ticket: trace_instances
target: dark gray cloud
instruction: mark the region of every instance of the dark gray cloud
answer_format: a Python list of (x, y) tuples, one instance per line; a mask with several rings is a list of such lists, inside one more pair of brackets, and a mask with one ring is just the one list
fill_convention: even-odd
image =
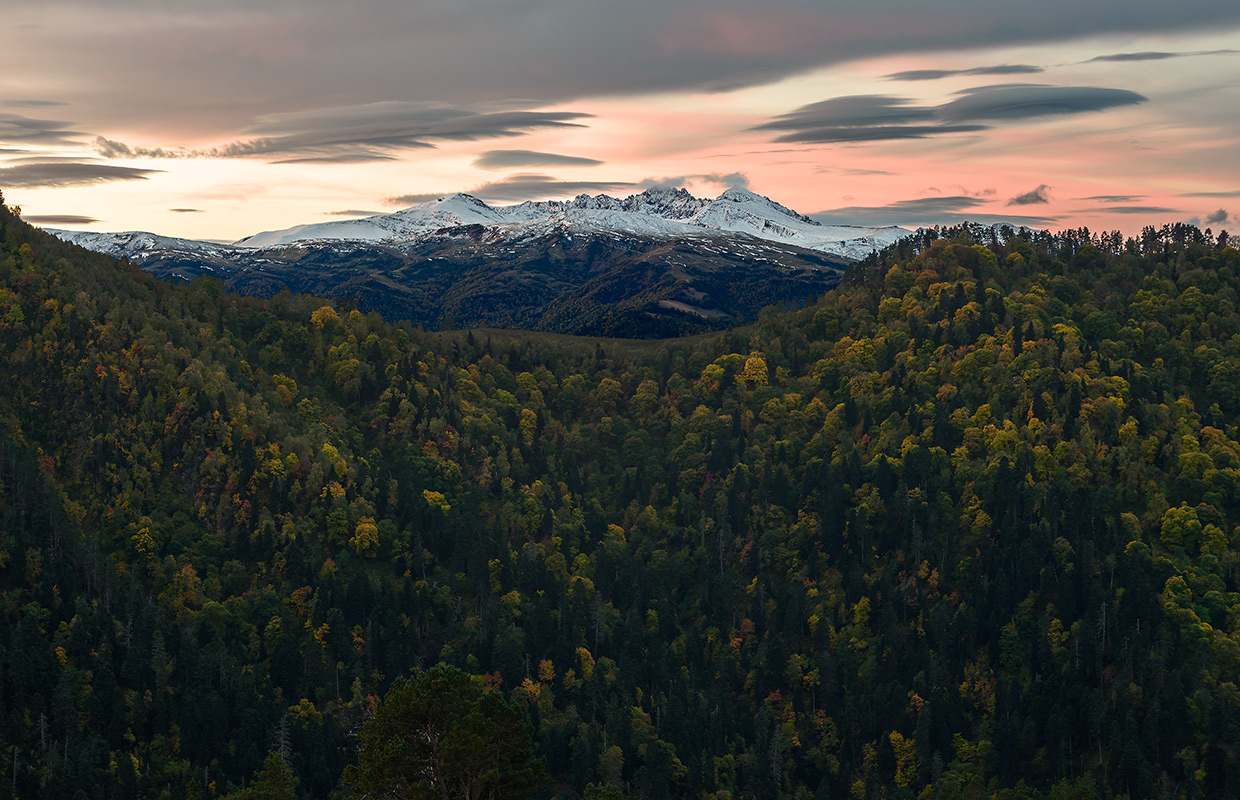
[(788, 130), (801, 132), (820, 128), (869, 127), (880, 125), (898, 125), (934, 121), (934, 107), (913, 105), (914, 101), (909, 98), (886, 95), (847, 95), (807, 104), (791, 112), (778, 116), (774, 120), (755, 127), (754, 130)]
[(1204, 224), (1208, 225), (1219, 224), (1225, 224), (1231, 222), (1229, 213), (1224, 209), (1221, 208), (1207, 216), (1204, 220)]
[(973, 88), (958, 93), (961, 97), (938, 106), (917, 105), (911, 98), (883, 95), (863, 95), (843, 96), (806, 105), (751, 129), (782, 132), (774, 141), (813, 144), (919, 139), (948, 134), (987, 131), (992, 121), (1028, 119), (1042, 116), (1081, 113), (1143, 102), (1147, 98), (1132, 91), (1097, 87), (1062, 87), (1026, 84), (1004, 84)]
[(1100, 195), (1078, 198), (1079, 200), (1094, 201), (1111, 204), (1132, 203), (1136, 201), (1144, 199), (1146, 195)]
[(0, 112), (0, 142), (7, 144), (46, 146), (69, 146), (81, 144), (81, 138), (87, 134), (67, 129), (72, 123), (54, 120), (38, 119), (12, 113)]
[(1099, 87), (1068, 87), (1024, 85), (981, 87), (968, 90), (959, 98), (936, 108), (936, 116), (941, 119), (957, 122), (964, 121), (1025, 119), (1043, 116), (1081, 113), (1104, 110), (1109, 108), (1146, 102), (1149, 98), (1132, 91)]
[(636, 189), (636, 184), (624, 182), (584, 181), (562, 181), (547, 175), (522, 173), (510, 176), (502, 180), (482, 184), (469, 190), (468, 193), (487, 201), (512, 202), (521, 202), (527, 200), (541, 200), (572, 196), (582, 193), (591, 194), (630, 191)]
[(179, 208), (173, 208), (167, 209), (171, 212), (180, 214), (189, 213), (205, 213), (204, 209), (192, 208), (188, 208), (183, 207)]
[(387, 100), (477, 103), (524, 97), (544, 104), (600, 95), (758, 85), (823, 65), (885, 55), (1050, 42), (1106, 34), (1221, 29), (1240, 21), (1240, 5), (1231, 0), (1133, 0), (1122, 5), (1064, 0), (996, 5), (986, 0), (954, 0), (948, 4), (890, 0), (770, 0), (764, 3), (711, 3), (704, 0), (635, 0), (623, 3), (584, 3), (567, 0), (426, 0), (355, 0), (343, 14), (339, 3), (326, 0), (219, 0), (206, 5), (150, 0), (115, 0), (106, 4), (75, 0), (10, 0), (5, 6), (6, 29), (36, 25), (9, 39), (0, 55), (0, 75), (38, 75), (40, 86), (58, 86), (51, 99), (98, 97), (99, 87), (108, 87), (108, 103), (91, 103), (89, 126), (94, 131), (159, 129), (164, 140), (187, 136), (226, 137), (263, 112)]
[(33, 215), (23, 216), (23, 220), (30, 223), (38, 225), (50, 226), (61, 225), (83, 225), (92, 224), (100, 221), (99, 219), (88, 216), (63, 214), (65, 215)]
[(525, 150), (491, 150), (479, 156), (472, 162), (475, 167), (491, 170), (537, 167), (588, 167), (601, 165), (605, 162), (594, 159)]
[(964, 125), (870, 126), (823, 128), (814, 128), (799, 132), (786, 134), (775, 138), (779, 142), (797, 142), (809, 144), (852, 143), (894, 140), (923, 139), (943, 134), (977, 132), (987, 130), (989, 125)]
[(1108, 213), (1129, 214), (1133, 215), (1150, 214), (1176, 214), (1183, 213), (1182, 210), (1156, 206), (1128, 205), (1116, 205), (1103, 208), (1080, 209), (1072, 213), (1095, 213), (1101, 211)]
[(116, 181), (145, 180), (147, 176), (163, 171), (93, 163), (54, 162), (26, 164), (4, 168), (0, 168), (0, 187), (59, 187), (91, 185)]
[(28, 108), (34, 108), (68, 105), (61, 101), (33, 99), (7, 99), (0, 102), (0, 105), (9, 107)]
[(934, 123), (935, 107), (917, 105), (909, 98), (886, 95), (852, 95), (843, 96), (808, 104), (751, 129), (782, 132), (773, 140), (777, 142), (822, 143), (837, 143), (926, 138), (933, 135), (984, 130), (984, 126), (950, 126), (946, 128)]
[(923, 226), (957, 224), (968, 221), (986, 224), (1003, 223), (1031, 226), (1046, 226), (1054, 224), (1058, 218), (1053, 216), (999, 215), (984, 212), (978, 208), (987, 202), (973, 196), (957, 195), (921, 198), (899, 201), (883, 206), (853, 206), (824, 210), (808, 216), (824, 224), (886, 225)]
[(1232, 191), (1201, 192), (1183, 193), (1178, 196), (1185, 197), (1216, 198), (1223, 198), (1240, 197), (1240, 190)]
[[(361, 217), (376, 216), (385, 212), (351, 209), (346, 209), (344, 210), (321, 212), (325, 215), (330, 216), (353, 217)], [(412, 203), (403, 203), (403, 205), (409, 205)]]
[(515, 110), (479, 111), (454, 108), (438, 104), (393, 101), (266, 115), (246, 131), (248, 137), (212, 148), (180, 149), (135, 147), (100, 136), (95, 141), (95, 151), (107, 158), (152, 158), (156, 159), (257, 157), (277, 159), (277, 163), (348, 163), (392, 160), (394, 151), (434, 147), (433, 141), (466, 141), (517, 136), (536, 129), (584, 126), (578, 120), (591, 116), (580, 112)]
[(910, 70), (893, 73), (883, 76), (887, 80), (906, 81), (918, 81), (935, 80), (958, 76), (1008, 75), (1017, 74), (1032, 74), (1044, 72), (1046, 68), (1039, 66), (1022, 64), (985, 66), (965, 69), (932, 69)]
[(1098, 62), (1129, 62), (1162, 60), (1187, 57), (1230, 54), (1240, 53), (1240, 50), (1226, 49), (1219, 50), (1179, 52), (1151, 51), (1109, 54), (1095, 57), (1083, 63)]
[(1019, 206), (1041, 204), (1047, 204), (1050, 202), (1049, 197), (1049, 186), (1042, 184), (1032, 190), (1018, 195), (1009, 200), (1007, 205), (1012, 206), (1014, 205)]

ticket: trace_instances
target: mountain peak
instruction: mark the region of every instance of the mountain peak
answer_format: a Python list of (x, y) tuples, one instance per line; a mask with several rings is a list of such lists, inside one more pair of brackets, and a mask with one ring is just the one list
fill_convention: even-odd
[(764, 196), (740, 187), (730, 187), (716, 198), (715, 203), (722, 203), (754, 205), (767, 209), (775, 211), (782, 215), (789, 217), (809, 225), (818, 226), (820, 223)]
[(733, 186), (721, 193), (717, 199), (735, 202), (739, 202), (758, 199), (770, 202), (769, 198), (759, 195), (741, 187)]
[(714, 199), (697, 198), (682, 187), (652, 187), (626, 197), (581, 194), (571, 200), (541, 200), (494, 207), (472, 194), (460, 192), (443, 194), (393, 213), (362, 218), (313, 223), (256, 234), (234, 243), (245, 248), (278, 247), (296, 242), (327, 241), (377, 242), (406, 245), (441, 231), (468, 226), (482, 226), (493, 231), (497, 237), (518, 239), (556, 228), (673, 239), (686, 236), (725, 236), (740, 235), (857, 258), (900, 237), (904, 230), (823, 225), (768, 198), (741, 187), (730, 187)]

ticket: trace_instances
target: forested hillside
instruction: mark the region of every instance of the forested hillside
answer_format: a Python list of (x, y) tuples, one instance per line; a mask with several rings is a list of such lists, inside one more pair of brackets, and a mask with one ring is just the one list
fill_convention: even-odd
[(303, 797), (350, 796), (340, 776), (356, 759), (358, 730), (396, 679), (442, 662), (474, 675), (524, 711), (549, 778), (541, 795), (575, 799), (609, 785), (628, 798), (1194, 798), (1240, 796), (1240, 427), (1240, 252), (1190, 226), (1149, 229), (1139, 241), (1077, 232), (990, 240), (988, 229), (938, 231), (861, 265), (814, 306), (705, 340), (622, 345), (529, 335), (435, 334), (285, 293), (266, 300), (229, 294), (209, 278), (178, 287), (35, 231), (7, 210), (0, 211), (0, 416), (0, 798), (218, 797), (255, 780), (270, 750), (284, 755)]

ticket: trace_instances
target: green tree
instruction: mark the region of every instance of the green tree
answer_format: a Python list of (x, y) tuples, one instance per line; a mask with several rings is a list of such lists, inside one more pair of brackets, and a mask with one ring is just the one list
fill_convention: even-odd
[(487, 692), (480, 681), (457, 669), (442, 664), (393, 684), (374, 716), (361, 729), (358, 765), (345, 775), (361, 797), (388, 797), (416, 799), (458, 798), (495, 800), (526, 797), (544, 782), (543, 763), (532, 756), (532, 732), (518, 709), (494, 692)]
[(280, 753), (272, 751), (268, 755), (254, 782), (247, 788), (227, 795), (223, 800), (296, 800), (296, 778)]

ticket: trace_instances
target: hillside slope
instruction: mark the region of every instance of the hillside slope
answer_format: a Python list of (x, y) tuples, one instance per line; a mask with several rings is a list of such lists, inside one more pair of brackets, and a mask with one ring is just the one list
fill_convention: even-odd
[(980, 230), (939, 231), (850, 273), (847, 284), (802, 312), (766, 315), (752, 331), (614, 352), (591, 340), (438, 336), (284, 293), (269, 301), (225, 293), (211, 278), (176, 287), (36, 231), (0, 211), (0, 334), (5, 382), (0, 482), (0, 790), (24, 797), (207, 797), (247, 781), (283, 742), (305, 796), (327, 797), (354, 756), (351, 734), (397, 676), (443, 661), (479, 676), (526, 711), (557, 796), (571, 799), (607, 783), (634, 797), (1222, 797), (1240, 793), (1240, 628), (1240, 429), (1240, 252), (1181, 225), (1130, 242), (1078, 233), (979, 245)]

